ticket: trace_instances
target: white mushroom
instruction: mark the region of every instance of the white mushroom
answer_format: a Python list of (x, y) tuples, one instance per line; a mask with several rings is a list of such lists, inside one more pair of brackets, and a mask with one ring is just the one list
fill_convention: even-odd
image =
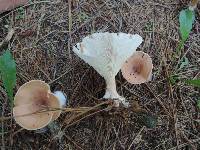
[(105, 94), (103, 98), (110, 99), (114, 99), (116, 103), (117, 106), (121, 103), (128, 107), (128, 103), (124, 100), (126, 99), (122, 97), (117, 93), (116, 88), (115, 77), (126, 60), (136, 51), (137, 47), (141, 44), (143, 40), (142, 37), (136, 34), (135, 35), (123, 33), (111, 33), (105, 32), (107, 33), (95, 33), (91, 35), (84, 38), (83, 39), (81, 43), (77, 43), (77, 45), (73, 47), (73, 51), (81, 58), (87, 63), (93, 67), (105, 80), (107, 85)]

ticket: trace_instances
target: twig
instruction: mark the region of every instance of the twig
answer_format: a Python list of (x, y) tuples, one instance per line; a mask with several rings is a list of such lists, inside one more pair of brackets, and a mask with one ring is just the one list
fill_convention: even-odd
[(75, 142), (68, 136), (65, 134), (64, 136), (74, 145), (77, 149), (82, 150), (84, 149), (82, 148)]
[[(73, 125), (77, 123), (78, 122), (79, 122), (84, 119), (94, 115), (101, 112), (108, 110), (108, 108), (104, 108), (106, 109), (102, 109), (89, 114), (71, 123), (67, 125), (64, 129), (64, 130)], [(80, 116), (76, 116), (75, 119), (79, 117)]]
[(16, 134), (24, 130), (24, 128), (20, 128), (20, 129), (14, 132), (12, 136), (14, 137)]
[(64, 76), (68, 73), (72, 71), (74, 69), (72, 68), (68, 70), (62, 74), (57, 78), (49, 82), (48, 84), (51, 84), (58, 80)]
[(71, 54), (70, 46), (71, 44), (71, 36), (72, 24), (72, 20), (71, 7), (71, 0), (68, 0), (68, 10), (69, 8), (68, 13), (68, 24), (69, 28), (68, 29), (69, 33), (68, 44), (68, 53), (70, 61), (71, 61), (71, 57), (72, 59)]
[[(116, 138), (116, 139), (119, 143), (121, 148), (124, 149), (126, 148), (124, 147), (122, 142), (121, 141), (119, 137), (119, 131), (116, 131), (116, 128), (112, 122), (112, 126), (114, 127), (112, 127), (114, 131)], [(121, 127), (121, 124), (120, 125)]]
[(189, 8), (191, 10), (192, 10), (196, 9), (197, 5), (199, 1), (200, 0), (192, 0), (190, 5)]
[(138, 138), (139, 134), (140, 136), (142, 132), (145, 128), (145, 126), (143, 126), (135, 137), (132, 142), (129, 146), (127, 150), (130, 150), (132, 146), (135, 142), (136, 138)]
[(174, 112), (174, 125), (175, 135), (175, 139), (177, 148), (178, 150), (179, 144), (178, 136), (179, 134), (178, 135), (179, 132), (178, 128), (177, 125), (178, 127), (177, 122), (177, 112)]
[[(1, 135), (2, 139), (2, 147), (5, 148), (4, 135), (4, 122), (2, 121), (1, 127), (2, 137)], [(2, 109), (2, 114), (0, 115), (4, 116), (4, 110), (5, 112), (4, 108), (5, 110), (4, 103)]]
[(192, 148), (194, 150), (196, 150), (195, 146), (194, 146), (192, 142), (191, 144), (191, 142), (184, 133), (185, 132), (181, 132), (181, 133), (183, 137), (189, 144)]
[(89, 111), (94, 110), (98, 108), (103, 105), (112, 103), (109, 101), (105, 101), (107, 102), (103, 102), (92, 107), (86, 107), (70, 108), (55, 108), (43, 106), (43, 109), (41, 110), (26, 114), (13, 116), (4, 117), (0, 117), (0, 121), (3, 121), (18, 117), (22, 117), (31, 115), (36, 114), (38, 114), (48, 112), (56, 111), (61, 110), (65, 112), (69, 112), (80, 113), (82, 113), (78, 115), (82, 115)]
[(168, 114), (172, 119), (173, 117), (172, 116), (166, 108), (163, 103), (154, 93), (151, 89), (147, 84), (145, 84), (148, 89), (150, 92), (159, 103), (161, 105), (167, 115)]
[[(70, 126), (71, 126), (80, 121), (88, 117), (100, 112), (107, 110), (108, 108), (101, 109), (85, 116), (77, 120), (76, 120), (76, 119), (93, 110), (95, 110), (101, 106), (105, 105), (106, 104), (110, 104), (111, 102), (112, 101), (107, 101), (96, 105), (95, 106), (90, 108), (91, 109), (88, 109), (85, 111), (75, 116), (70, 119), (69, 120), (67, 123), (67, 124), (63, 130), (65, 130)], [(77, 121), (75, 121), (73, 122), (72, 121), (75, 120)], [(112, 107), (111, 105), (110, 107)], [(70, 122), (71, 122), (72, 122), (71, 124)]]
[[(184, 143), (179, 145), (179, 149), (184, 147), (188, 145), (188, 141), (187, 143)], [(196, 143), (196, 142), (200, 141), (200, 137), (199, 139), (190, 140), (190, 143)], [(172, 147), (174, 148), (170, 148), (169, 150), (176, 150), (178, 148), (176, 147)]]
[(13, 30), (15, 29), (10, 29), (7, 35), (4, 40), (0, 43), (0, 49), (6, 45), (7, 45), (7, 43), (11, 40), (13, 36), (15, 31)]
[(45, 13), (43, 13), (38, 21), (37, 33), (36, 38), (36, 42), (38, 39), (41, 27), (42, 21), (44, 19)]
[[(187, 143), (180, 144), (178, 147), (180, 149), (188, 145), (188, 141)], [(200, 141), (200, 137), (199, 139), (190, 140), (190, 143), (195, 143), (199, 141)], [(172, 147), (174, 148), (168, 149), (171, 150), (177, 150), (177, 147)]]

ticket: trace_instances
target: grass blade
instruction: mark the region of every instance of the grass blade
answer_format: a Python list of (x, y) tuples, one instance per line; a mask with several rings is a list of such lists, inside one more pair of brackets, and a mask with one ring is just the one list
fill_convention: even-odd
[(200, 87), (200, 79), (197, 79), (193, 80), (186, 80), (185, 83), (186, 83), (193, 86), (198, 87)]

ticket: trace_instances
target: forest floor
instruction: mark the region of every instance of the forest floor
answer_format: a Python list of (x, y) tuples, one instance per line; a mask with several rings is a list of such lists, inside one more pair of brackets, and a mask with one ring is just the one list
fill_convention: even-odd
[[(84, 118), (79, 121), (69, 124), (69, 119), (75, 115), (71, 113), (63, 113), (55, 123), (53, 128), (58, 128), (58, 130), (48, 130), (43, 133), (24, 130), (13, 121), (9, 120), (1, 122), (0, 141), (1, 148), (10, 149), (32, 149), (36, 150), (55, 149), (76, 150), (74, 149), (95, 150), (130, 150), (139, 149), (143, 150), (182, 149), (200, 149), (200, 113), (197, 106), (197, 101), (200, 96), (200, 90), (184, 83), (184, 79), (191, 79), (200, 78), (200, 6), (196, 12), (196, 20), (190, 36), (180, 54), (177, 58), (173, 57), (180, 40), (178, 16), (181, 10), (188, 6), (187, 0), (84, 0), (72, 0), (71, 4), (63, 0), (48, 0), (40, 1), (38, 0), (9, 12), (0, 15), (0, 42), (4, 39), (11, 27), (15, 30), (14, 36), (9, 42), (8, 47), (12, 53), (17, 65), (17, 85), (14, 92), (24, 83), (34, 79), (40, 79), (50, 84), (52, 91), (59, 90), (63, 91), (67, 95), (69, 102), (68, 107), (83, 107), (94, 106), (99, 103), (98, 99), (104, 95), (106, 85), (104, 79), (91, 67), (73, 53), (72, 48), (76, 43), (80, 42), (83, 37), (95, 32), (122, 32), (142, 35), (144, 40), (138, 49), (147, 53), (151, 56), (154, 64), (152, 81), (139, 85), (130, 85), (122, 76), (120, 71), (116, 77), (117, 83), (117, 91), (131, 103), (135, 105), (132, 109), (127, 111), (99, 112)], [(2, 116), (10, 116), (10, 109), (3, 85), (0, 92)], [(140, 113), (136, 111), (136, 105), (148, 113)], [(188, 62), (184, 63), (182, 58), (187, 58)]]

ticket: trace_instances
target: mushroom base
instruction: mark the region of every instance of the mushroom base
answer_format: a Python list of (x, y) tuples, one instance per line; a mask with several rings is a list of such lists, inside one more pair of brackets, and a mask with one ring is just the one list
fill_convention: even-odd
[(121, 96), (116, 92), (113, 93), (112, 91), (106, 90), (106, 92), (104, 96), (102, 97), (105, 99), (112, 99), (115, 103), (115, 107), (119, 107), (120, 103), (124, 105), (122, 106), (129, 107), (129, 102), (127, 102), (125, 98)]
[(116, 85), (115, 78), (114, 76), (108, 79), (104, 79), (106, 80), (106, 82), (107, 85), (105, 95), (102, 97), (105, 99), (113, 99), (115, 103), (115, 106), (118, 107), (119, 107), (120, 102), (121, 103), (126, 107), (130, 106), (129, 105), (129, 104), (124, 97), (120, 96), (117, 92), (116, 89)]

